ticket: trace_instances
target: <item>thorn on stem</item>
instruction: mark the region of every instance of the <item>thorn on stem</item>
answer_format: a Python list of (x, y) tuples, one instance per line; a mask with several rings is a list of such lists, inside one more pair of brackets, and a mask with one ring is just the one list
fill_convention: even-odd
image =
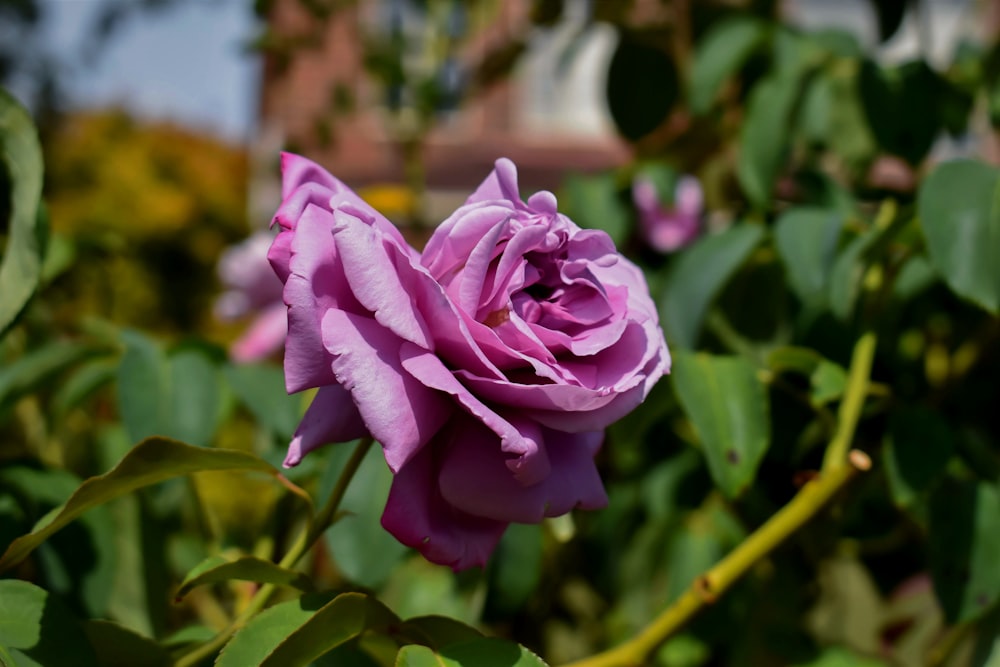
[(797, 471), (793, 477), (793, 484), (796, 488), (800, 488), (819, 477), (819, 473), (814, 470), (804, 470), (802, 471)]
[(709, 604), (713, 604), (717, 601), (718, 596), (712, 589), (712, 585), (707, 575), (701, 575), (695, 580), (694, 585), (695, 590), (705, 603)]

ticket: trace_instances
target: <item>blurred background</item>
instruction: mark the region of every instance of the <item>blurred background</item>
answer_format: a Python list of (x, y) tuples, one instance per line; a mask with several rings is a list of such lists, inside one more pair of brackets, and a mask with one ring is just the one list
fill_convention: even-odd
[[(960, 156), (1000, 161), (1000, 1), (964, 0), (0, 0), (0, 83), (30, 109), (38, 126), (45, 162), (44, 220), (49, 232), (38, 295), (0, 344), (0, 546), (26, 531), (88, 476), (108, 470), (135, 442), (156, 432), (195, 444), (253, 451), (277, 465), (310, 395), (286, 397), (280, 365), (285, 323), (279, 284), (265, 261), (270, 219), (280, 200), (279, 151), (293, 150), (319, 162), (402, 228), (417, 248), (504, 155), (517, 162), (523, 193), (548, 188), (581, 226), (603, 229), (646, 271), (671, 347), (741, 355), (771, 375), (761, 393), (768, 441), (757, 484), (719, 492), (701, 455), (699, 439), (669, 383), (663, 381), (642, 409), (611, 431), (600, 462), (612, 500), (608, 511), (510, 529), (488, 571), (457, 576), (415, 557), (381, 530), (378, 521), (391, 478), (377, 454), (367, 460), (344, 503), (352, 516), (335, 525), (307, 569), (322, 585), (373, 589), (399, 614), (444, 613), (513, 637), (556, 662), (579, 657), (630, 636), (796, 492), (795, 473), (815, 466), (829, 434), (856, 331), (857, 292), (841, 289), (875, 247), (901, 277), (886, 306), (879, 386), (862, 444), (876, 450), (887, 437), (933, 437), (917, 489), (876, 458), (877, 477), (826, 524), (806, 532), (656, 656), (656, 665), (903, 665), (988, 663), (1000, 621), (995, 601), (959, 621), (932, 591), (926, 496), (949, 460), (967, 478), (1000, 478), (995, 381), (998, 323), (947, 289), (930, 267), (914, 215), (920, 182), (935, 163)], [(204, 639), (228, 623), (252, 591), (239, 582), (171, 601), (177, 582), (209, 554), (279, 554), (292, 531), (292, 502), (265, 479), (215, 472), (169, 484), (96, 510), (14, 572), (65, 597), (80, 616), (111, 618), (174, 649)], [(780, 233), (761, 246), (746, 228), (767, 229), (796, 207), (809, 207), (824, 236), (787, 251)], [(325, 447), (288, 476), (319, 497), (329, 493), (347, 450)], [(729, 230), (729, 245), (684, 252)], [(871, 239), (889, 227), (898, 245)], [(800, 351), (773, 363), (771, 351)]]

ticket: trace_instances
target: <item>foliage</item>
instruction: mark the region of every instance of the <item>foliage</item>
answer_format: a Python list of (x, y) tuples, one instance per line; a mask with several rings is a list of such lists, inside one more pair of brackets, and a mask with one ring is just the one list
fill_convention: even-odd
[[(47, 225), (34, 213), (41, 166), (30, 154), (34, 131), (12, 99), (0, 97), (0, 145), (4, 152), (2, 313), (12, 313), (0, 332), (0, 536), (0, 661), (21, 664), (149, 664), (273, 664), (530, 666), (579, 660), (578, 665), (987, 665), (997, 660), (1000, 608), (1000, 428), (996, 419), (1000, 300), (998, 171), (981, 159), (942, 161), (937, 150), (951, 135), (993, 140), (999, 70), (996, 44), (961, 45), (948, 68), (880, 62), (845, 31), (806, 32), (783, 22), (772, 2), (664, 3), (691, 11), (642, 14), (632, 2), (596, 3), (590, 20), (611, 23), (623, 34), (608, 86), (613, 114), (637, 159), (618, 171), (569, 177), (559, 205), (581, 223), (604, 228), (644, 266), (674, 358), (673, 377), (659, 384), (642, 407), (610, 428), (600, 461), (610, 506), (508, 531), (487, 570), (457, 575), (427, 563), (387, 539), (376, 523), (391, 473), (367, 442), (318, 450), (292, 472), (275, 468), (309, 397), (287, 397), (276, 366), (235, 366), (213, 342), (201, 314), (210, 296), (209, 268), (219, 248), (242, 232), (242, 158), (171, 129), (147, 131), (114, 114), (83, 117), (45, 148), (51, 240), (37, 243)], [(696, 175), (705, 186), (709, 233), (669, 257), (643, 247), (628, 193), (634, 174), (654, 166)], [(919, 2), (873, 2), (885, 39)], [(563, 3), (538, 1), (532, 16), (541, 30), (558, 20)], [(8, 288), (33, 297), (26, 307), (8, 304)]]

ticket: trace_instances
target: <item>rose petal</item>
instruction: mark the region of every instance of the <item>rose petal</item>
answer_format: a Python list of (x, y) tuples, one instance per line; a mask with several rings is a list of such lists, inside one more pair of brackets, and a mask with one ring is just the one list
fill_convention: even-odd
[(290, 272), (285, 285), (283, 296), (288, 308), (288, 332), (284, 363), (287, 391), (293, 393), (304, 389), (337, 383), (329, 364), (332, 359), (323, 344), (320, 326), (322, 315), (330, 309), (342, 309), (354, 312), (366, 312), (350, 292), (331, 232), (334, 223), (332, 213), (311, 205), (301, 216), (291, 244)]
[(348, 392), (341, 385), (332, 384), (320, 388), (302, 419), (289, 446), (283, 465), (287, 468), (297, 465), (306, 454), (325, 444), (350, 441), (364, 436), (367, 431), (359, 413)]
[(347, 282), (350, 286), (353, 295), (365, 308), (371, 312), (379, 323), (400, 337), (428, 349), (431, 345), (426, 325), (420, 313), (415, 310), (409, 287), (403, 280), (396, 267), (399, 262), (405, 261), (393, 243), (387, 242), (378, 231), (344, 211), (335, 211), (336, 226), (334, 230), (334, 239)]
[(471, 514), (501, 521), (536, 523), (548, 516), (558, 516), (575, 508), (596, 509), (606, 505), (607, 499), (593, 459), (604, 436), (598, 432), (571, 434), (535, 427), (544, 440), (541, 444), (552, 464), (550, 475), (536, 484), (524, 485), (511, 474), (498, 441), (475, 420), (454, 420), (449, 426), (453, 439), (452, 445), (444, 449), (439, 478), (441, 493), (445, 500)]
[(350, 392), (371, 435), (381, 443), (389, 467), (396, 473), (433, 436), (454, 412), (454, 407), (446, 397), (419, 382), (403, 369), (399, 354), (402, 345), (413, 346), (368, 317), (338, 310), (330, 310), (323, 315), (322, 326), (323, 343), (333, 357), (332, 369), (337, 381)]
[(485, 565), (500, 539), (508, 523), (470, 515), (445, 502), (437, 488), (435, 471), (433, 467), (434, 454), (426, 447), (404, 466), (394, 477), (381, 522), (383, 527), (403, 543), (418, 550), (430, 561), (451, 567), (457, 571)]
[(444, 365), (438, 357), (411, 344), (405, 343), (400, 351), (403, 368), (423, 385), (452, 395), (465, 410), (470, 415), (499, 437), (498, 450), (515, 456), (508, 464), (508, 468), (526, 483), (532, 483), (548, 475), (550, 470), (549, 462), (544, 452), (539, 449), (537, 441), (526, 435), (527, 429), (520, 418), (506, 419), (487, 406), (466, 389)]
[(287, 318), (287, 309), (284, 303), (278, 303), (262, 311), (254, 320), (248, 328), (230, 347), (230, 355), (233, 360), (239, 363), (246, 363), (266, 359), (283, 348), (286, 338), (288, 329)]
[(523, 205), (520, 199), (516, 167), (512, 161), (506, 158), (500, 158), (495, 161), (495, 168), (466, 201), (466, 205), (490, 200), (499, 200), (503, 199)]

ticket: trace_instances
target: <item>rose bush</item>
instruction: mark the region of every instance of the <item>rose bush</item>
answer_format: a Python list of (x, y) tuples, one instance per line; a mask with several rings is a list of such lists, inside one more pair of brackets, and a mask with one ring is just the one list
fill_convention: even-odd
[(289, 324), (285, 355), (287, 391), (320, 388), (289, 446), (285, 466), (295, 466), (308, 452), (321, 445), (371, 435), (380, 443), (394, 478), (381, 523), (400, 541), (421, 551), (427, 559), (459, 569), (484, 564), (509, 522), (531, 523), (578, 508), (600, 508), (607, 499), (594, 462), (605, 427), (635, 408), (669, 367), (670, 358), (643, 275), (637, 267), (620, 255), (604, 231), (583, 230), (557, 211), (555, 196), (543, 191), (521, 201), (514, 164), (503, 158), (467, 202), (437, 228), (421, 254), (408, 245), (394, 226), (323, 169), (298, 155), (283, 155), (283, 201), (274, 220), (281, 227), (268, 256), (283, 284)]

